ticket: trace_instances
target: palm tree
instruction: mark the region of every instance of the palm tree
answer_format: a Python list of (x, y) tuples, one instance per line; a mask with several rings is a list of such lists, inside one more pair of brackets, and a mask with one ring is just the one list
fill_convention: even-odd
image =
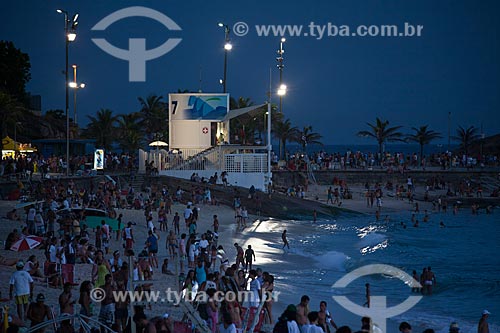
[(412, 130), (416, 133), (408, 135), (407, 136), (407, 140), (414, 142), (419, 143), (420, 147), (420, 166), (422, 166), (422, 160), (424, 148), (424, 146), (428, 144), (433, 140), (438, 139), (443, 137), (439, 133), (432, 130), (428, 130), (428, 125), (426, 125), (418, 128), (412, 127)]
[(283, 152), (286, 151), (286, 142), (296, 141), (298, 137), (300, 132), (297, 127), (292, 127), (291, 122), (288, 118), (284, 121), (275, 121), (273, 129), (274, 129), (274, 133), (275, 137), (279, 139), (280, 143), (280, 150), (279, 152), (280, 160), (283, 159)]
[(115, 124), (118, 118), (117, 116), (114, 116), (112, 111), (108, 109), (102, 109), (97, 112), (96, 117), (92, 116), (88, 116), (90, 122), (87, 127), (83, 132), (83, 135), (88, 138), (96, 138), (96, 147), (101, 147), (105, 149), (110, 149), (113, 142), (115, 138), (116, 130)]
[(23, 119), (23, 114), (27, 112), (23, 105), (10, 95), (6, 93), (0, 91), (0, 139), (3, 139), (9, 129), (13, 129), (16, 123)]
[(118, 141), (123, 151), (133, 152), (137, 151), (140, 147), (142, 139), (141, 128), (140, 123), (141, 117), (141, 113), (136, 112), (129, 114), (119, 115), (117, 120), (119, 137)]
[(302, 145), (302, 148), (305, 153), (306, 151), (307, 145), (310, 144), (317, 144), (322, 146), (324, 144), (323, 143), (319, 141), (322, 137), (323, 136), (318, 133), (314, 132), (312, 132), (312, 126), (305, 126), (301, 132), (299, 129), (298, 133), (297, 142)]
[(148, 140), (152, 140), (154, 135), (160, 139), (168, 138), (168, 109), (166, 104), (163, 100), (163, 96), (151, 95), (144, 99), (140, 97), (138, 99), (141, 106), (140, 113), (142, 117), (142, 121), (141, 124), (145, 131)]
[(460, 148), (464, 151), (466, 156), (468, 156), (468, 150), (471, 144), (472, 143), (477, 140), (480, 139), (480, 135), (477, 133), (478, 129), (473, 126), (471, 126), (466, 129), (461, 126), (460, 125), (456, 131), (457, 135), (452, 137), (455, 141), (459, 141), (460, 145)]
[(371, 129), (371, 131), (362, 131), (358, 132), (357, 136), (367, 137), (371, 137), (376, 139), (379, 146), (379, 154), (383, 153), (383, 146), (385, 142), (405, 141), (402, 138), (403, 134), (397, 131), (403, 126), (388, 127), (390, 121), (383, 121), (377, 117), (375, 125), (368, 123), (367, 124)]

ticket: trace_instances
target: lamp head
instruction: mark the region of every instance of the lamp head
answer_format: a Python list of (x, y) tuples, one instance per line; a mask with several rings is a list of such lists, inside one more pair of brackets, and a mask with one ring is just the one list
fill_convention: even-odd
[(73, 42), (76, 38), (76, 34), (73, 30), (71, 33), (70, 31), (67, 35), (67, 39), (69, 42)]
[(68, 85), (70, 88), (77, 88), (78, 86), (76, 82), (69, 82)]
[(282, 37), (281, 39), (281, 43), (282, 43), (286, 42), (286, 38)]
[(224, 49), (229, 51), (230, 50), (232, 49), (232, 44), (228, 42), (224, 45)]
[(277, 93), (279, 96), (283, 96), (286, 95), (287, 87), (285, 84), (281, 84), (277, 92)]
[(219, 27), (224, 27), (224, 24), (220, 22), (218, 24)]

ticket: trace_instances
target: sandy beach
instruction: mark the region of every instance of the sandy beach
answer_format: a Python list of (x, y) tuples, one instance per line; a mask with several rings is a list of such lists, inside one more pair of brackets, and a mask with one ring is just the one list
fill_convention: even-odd
[[(259, 267), (275, 276), (275, 291), (279, 291), (279, 297), (273, 306), (273, 319), (275, 320), (288, 304), (298, 304), (302, 294), (307, 294), (307, 289), (299, 290), (280, 283), (290, 270), (297, 270), (314, 267), (314, 263), (309, 262), (295, 252), (294, 245), (302, 241), (302, 236), (312, 232), (312, 212), (309, 220), (299, 221), (287, 221), (277, 220), (270, 216), (260, 216), (250, 215), (248, 226), (245, 230), (237, 230), (233, 208), (222, 205), (217, 206), (206, 204), (199, 204), (198, 234), (211, 228), (213, 215), (218, 214), (220, 223), (218, 244), (224, 247), (231, 263), (235, 260), (236, 253), (233, 243), (238, 242), (244, 249), (251, 244), (256, 254), (255, 267)], [(143, 210), (125, 209), (118, 209), (116, 213), (122, 213), (124, 222), (135, 222), (134, 230), (136, 241), (134, 249), (136, 253), (141, 251), (147, 236), (147, 230)], [(364, 190), (361, 186), (355, 186), (351, 188), (353, 199), (342, 201), (342, 208), (374, 216), (377, 208), (367, 206)], [(21, 222), (10, 221), (5, 218), (7, 212), (15, 207), (15, 201), (0, 201), (0, 222), (1, 239), (5, 240), (6, 236), (14, 228), (22, 229)], [(415, 205), (405, 200), (399, 200), (393, 197), (384, 196), (381, 215), (399, 212), (411, 212)], [(161, 274), (161, 270), (155, 269), (152, 281), (153, 285), (152, 289), (162, 292), (169, 288), (175, 290), (178, 286), (178, 276)], [(58, 312), (57, 300), (62, 290), (46, 286), (46, 282), (43, 279), (36, 281), (34, 294), (44, 293), (47, 299), (46, 303)], [(183, 317), (181, 309), (171, 304), (155, 304), (145, 311), (148, 317), (158, 316), (166, 312), (170, 314), (178, 321)], [(15, 252), (4, 250), (2, 245), (0, 256), (25, 260), (34, 253), (42, 263), (45, 259), (43, 250), (36, 249), (22, 252)], [(326, 202), (328, 186), (312, 185), (306, 195), (306, 200)], [(15, 268), (4, 266), (0, 273), (0, 280), (4, 282), (0, 287), (2, 297), (8, 296), (8, 281)], [(76, 274), (75, 283), (79, 284), (85, 280), (90, 280), (91, 265), (76, 265)], [(163, 259), (168, 257), (165, 242), (168, 233), (160, 232), (158, 260), (161, 266)], [(288, 230), (292, 250), (286, 251), (282, 249), (281, 234), (284, 229)], [(181, 216), (186, 204), (175, 203), (172, 207), (172, 214), (167, 215), (170, 229), (173, 213), (178, 212)], [(110, 244), (110, 254), (115, 250), (122, 250), (122, 242), (113, 238)], [(428, 202), (419, 202), (421, 211), (432, 210), (432, 204)], [(78, 287), (73, 287), (73, 298), (78, 299)], [(14, 300), (2, 303), (15, 309)], [(187, 233), (186, 225), (181, 221), (181, 233)], [(340, 312), (336, 319), (339, 323), (343, 322), (342, 316), (344, 312)], [(178, 268), (170, 264), (169, 269), (178, 273)], [(154, 219), (156, 227), (157, 216), (155, 212)], [(96, 238), (91, 232), (91, 240)], [(217, 260), (217, 267), (221, 261)], [(110, 259), (111, 254), (105, 257)], [(21, 218), (25, 220), (24, 213)]]

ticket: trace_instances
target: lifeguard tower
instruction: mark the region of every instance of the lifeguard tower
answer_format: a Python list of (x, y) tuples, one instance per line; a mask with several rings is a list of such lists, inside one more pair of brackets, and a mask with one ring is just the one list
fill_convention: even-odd
[(180, 178), (189, 179), (194, 172), (207, 180), (217, 172), (219, 179), (222, 172), (226, 172), (229, 184), (250, 188), (252, 186), (265, 192), (271, 179), (270, 159), (271, 145), (244, 145), (230, 144), (230, 120), (244, 114), (262, 110), (265, 104), (234, 110), (229, 110), (229, 94), (187, 93), (189, 94), (169, 94), (169, 138), (168, 147), (157, 147), (147, 152), (140, 149), (139, 156), (139, 172), (145, 172), (146, 162), (151, 163), (158, 169), (158, 174)]

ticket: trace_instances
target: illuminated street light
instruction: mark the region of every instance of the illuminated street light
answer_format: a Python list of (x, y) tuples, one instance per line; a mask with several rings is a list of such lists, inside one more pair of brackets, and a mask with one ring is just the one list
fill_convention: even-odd
[(74, 115), (73, 119), (75, 126), (77, 123), (77, 100), (76, 93), (78, 89), (82, 89), (85, 88), (85, 84), (83, 83), (78, 84), (77, 81), (77, 65), (74, 64), (72, 65), (74, 77), (74, 81), (73, 81), (69, 83), (69, 87), (73, 89), (74, 95)]
[(281, 84), (277, 92), (277, 93), (280, 97), (286, 95), (287, 90), (287, 86), (285, 84)]
[(65, 72), (64, 70), (65, 78), (65, 102), (66, 124), (66, 176), (69, 176), (69, 143), (70, 139), (69, 118), (69, 89), (68, 56), (69, 44), (76, 40), (76, 28), (78, 24), (78, 19), (79, 15), (77, 14), (74, 15), (70, 21), (69, 16), (67, 11), (61, 9), (57, 9), (57, 13), (64, 14), (64, 21), (65, 43)]
[(225, 35), (224, 54), (224, 70), (222, 82), (223, 88), (223, 93), (227, 93), (227, 63), (228, 51), (232, 50), (232, 45), (229, 38), (230, 30), (229, 26), (226, 24), (220, 22), (219, 21), (218, 26), (224, 28)]
[(283, 62), (284, 58), (283, 55), (285, 51), (283, 47), (284, 42), (285, 44), (286, 38), (282, 37), (280, 41), (280, 45), (278, 50), (277, 51), (278, 56), (276, 59), (278, 63), (277, 67), (278, 67), (280, 75), (279, 77), (280, 89), (281, 90), (278, 90), (278, 95), (280, 96), (279, 107), (279, 112), (282, 113), (283, 111), (282, 98), (286, 93), (286, 85), (284, 90), (280, 88), (283, 84), (283, 72), (284, 66)]

